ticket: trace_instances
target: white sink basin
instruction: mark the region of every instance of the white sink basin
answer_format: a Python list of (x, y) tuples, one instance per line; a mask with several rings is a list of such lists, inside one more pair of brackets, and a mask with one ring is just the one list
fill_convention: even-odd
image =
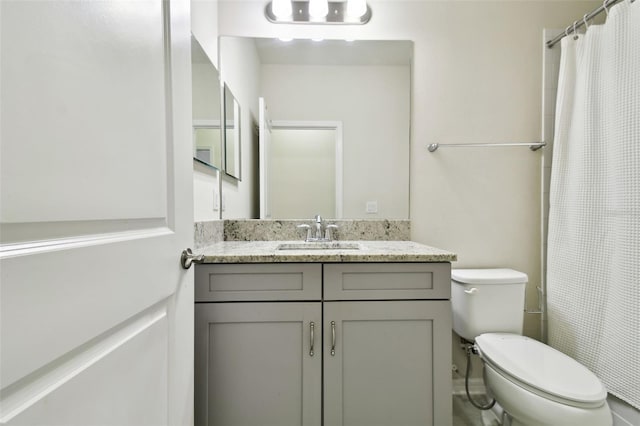
[(277, 246), (276, 250), (357, 250), (361, 249), (360, 243), (333, 241), (331, 242), (311, 242), (289, 243), (284, 243)]

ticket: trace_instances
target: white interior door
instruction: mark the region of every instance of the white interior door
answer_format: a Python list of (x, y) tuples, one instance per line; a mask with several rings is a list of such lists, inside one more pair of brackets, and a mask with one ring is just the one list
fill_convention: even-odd
[(38, 425), (180, 425), (193, 423), (193, 273), (179, 267), (179, 251), (192, 243), (192, 201), (189, 2), (179, 1), (43, 1), (0, 1), (1, 57), (1, 276), (0, 423)]
[(269, 117), (265, 99), (261, 97), (259, 99), (259, 168), (260, 190), (260, 219), (266, 219), (271, 217), (270, 203), (269, 199), (270, 195), (268, 186), (269, 178), (271, 135), (271, 121)]

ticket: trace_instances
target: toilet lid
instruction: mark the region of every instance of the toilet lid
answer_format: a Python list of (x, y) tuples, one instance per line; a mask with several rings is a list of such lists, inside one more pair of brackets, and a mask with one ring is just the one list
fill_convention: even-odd
[(528, 276), (524, 273), (510, 269), (503, 268), (499, 269), (453, 269), (451, 273), (452, 280), (460, 283), (469, 284), (517, 284), (526, 283), (528, 280)]
[(475, 341), (483, 359), (494, 367), (506, 373), (517, 380), (536, 390), (565, 400), (589, 404), (601, 402), (606, 398), (606, 390), (598, 378), (588, 369), (570, 357), (559, 351), (530, 338), (523, 336), (511, 334), (487, 333), (477, 337)]

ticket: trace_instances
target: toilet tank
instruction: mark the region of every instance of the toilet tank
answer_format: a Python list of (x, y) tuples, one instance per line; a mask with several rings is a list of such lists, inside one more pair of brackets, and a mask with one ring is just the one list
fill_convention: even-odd
[(453, 328), (456, 333), (467, 340), (472, 341), (480, 334), (491, 332), (498, 332), (522, 334), (523, 328), (525, 288), (528, 280), (527, 274), (510, 269), (452, 269), (451, 297), (453, 313)]

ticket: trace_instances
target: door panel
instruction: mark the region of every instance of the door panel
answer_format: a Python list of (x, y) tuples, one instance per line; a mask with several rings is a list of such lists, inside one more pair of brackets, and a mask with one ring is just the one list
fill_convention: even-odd
[(26, 2), (2, 2), (2, 96), (3, 138), (15, 138), (21, 142), (3, 145), (3, 162), (2, 220), (4, 224), (164, 218), (167, 214), (167, 148), (170, 140), (167, 136), (167, 106), (163, 10), (162, 1), (125, 2), (30, 1)]
[(0, 422), (31, 424), (184, 424), (192, 421), (193, 273), (179, 268), (179, 251), (193, 243), (192, 209), (189, 3), (151, 0), (103, 2), (60, 1), (0, 2), (2, 115), (1, 142), (1, 275)]
[[(55, 374), (60, 370), (49, 372), (55, 377), (43, 377), (37, 382), (31, 384), (31, 392), (44, 391), (48, 394), (24, 412), (18, 407), (11, 407), (10, 401), (3, 401), (7, 414), (14, 410), (21, 411), (10, 424), (27, 425), (44, 424), (42, 419), (46, 419), (46, 425), (84, 424), (88, 418), (95, 424), (112, 425), (134, 424), (139, 425), (158, 425), (166, 422), (166, 411), (159, 409), (166, 405), (167, 385), (167, 318), (165, 309), (156, 309), (148, 318), (142, 318), (94, 345), (81, 356), (75, 357), (65, 364), (66, 375)], [(83, 402), (70, 409), (51, 410), (50, 407), (66, 407), (79, 393), (84, 395)], [(120, 388), (124, 382), (135, 387), (124, 392)], [(56, 388), (50, 390), (47, 386)]]

